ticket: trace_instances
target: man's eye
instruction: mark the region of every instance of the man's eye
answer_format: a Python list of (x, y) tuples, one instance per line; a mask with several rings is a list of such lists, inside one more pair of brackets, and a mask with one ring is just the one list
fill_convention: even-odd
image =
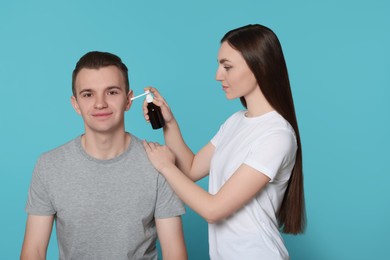
[(227, 71), (231, 69), (233, 67), (229, 66), (224, 66), (224, 69)]
[(110, 91), (109, 90), (108, 95), (114, 95), (118, 94), (118, 91)]
[(92, 94), (90, 93), (84, 93), (83, 92), (82, 97), (87, 98), (92, 96)]

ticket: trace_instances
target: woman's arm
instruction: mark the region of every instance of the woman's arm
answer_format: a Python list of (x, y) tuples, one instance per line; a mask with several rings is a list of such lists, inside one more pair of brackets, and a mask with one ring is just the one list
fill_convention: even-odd
[[(153, 103), (160, 107), (166, 124), (163, 129), (165, 142), (174, 154), (176, 158), (176, 164), (179, 169), (193, 181), (196, 181), (208, 175), (211, 158), (214, 151), (214, 145), (208, 144), (195, 155), (187, 145), (184, 140), (177, 122), (170, 108), (165, 100), (158, 91), (157, 89), (150, 87), (144, 89), (149, 90), (154, 96)], [(143, 108), (145, 118), (148, 122), (149, 118), (147, 112), (146, 101)]]
[(160, 146), (159, 144), (143, 142), (149, 158), (157, 170), (162, 173), (174, 191), (183, 201), (186, 204), (205, 219), (208, 223), (215, 223), (226, 218), (241, 208), (263, 188), (268, 183), (270, 178), (246, 164), (242, 164), (231, 177), (216, 194), (212, 195), (193, 182), (188, 178), (178, 169), (174, 163), (174, 155), (167, 146)]

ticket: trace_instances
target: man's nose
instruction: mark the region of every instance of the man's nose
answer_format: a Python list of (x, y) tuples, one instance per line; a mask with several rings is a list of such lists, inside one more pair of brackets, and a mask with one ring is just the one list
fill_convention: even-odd
[(104, 95), (97, 95), (95, 102), (95, 108), (98, 109), (102, 109), (106, 107), (107, 107), (106, 96)]

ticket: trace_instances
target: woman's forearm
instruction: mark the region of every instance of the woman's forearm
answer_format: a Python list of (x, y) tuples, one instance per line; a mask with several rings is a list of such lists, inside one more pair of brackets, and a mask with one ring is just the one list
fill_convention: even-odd
[(194, 158), (194, 154), (186, 144), (183, 138), (178, 124), (175, 118), (164, 126), (164, 135), (165, 143), (171, 150), (175, 154), (176, 158), (176, 165), (185, 175), (189, 176), (191, 171), (192, 165)]

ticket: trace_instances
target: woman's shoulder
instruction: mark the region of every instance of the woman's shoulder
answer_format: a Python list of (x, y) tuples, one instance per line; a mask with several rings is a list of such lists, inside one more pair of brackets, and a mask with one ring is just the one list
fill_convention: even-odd
[(274, 129), (276, 130), (288, 132), (293, 133), (291, 134), (295, 135), (295, 132), (293, 128), (290, 124), (283, 116), (276, 112), (272, 114), (274, 115), (273, 116), (270, 121), (271, 121)]
[(228, 122), (239, 120), (245, 117), (245, 112), (247, 111), (243, 110), (238, 110), (240, 111), (237, 111), (230, 115), (225, 121), (225, 123)]

